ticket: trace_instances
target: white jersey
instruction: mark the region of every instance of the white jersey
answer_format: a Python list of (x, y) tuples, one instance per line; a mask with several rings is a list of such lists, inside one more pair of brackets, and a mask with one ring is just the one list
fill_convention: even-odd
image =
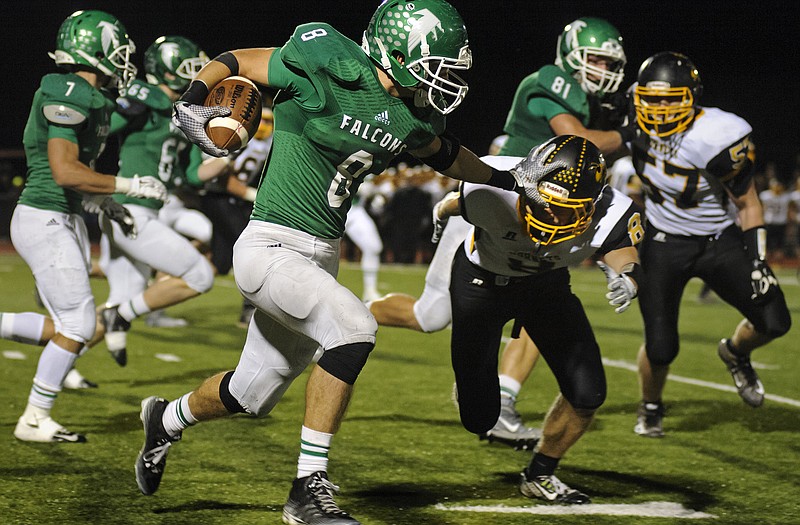
[(764, 216), (764, 223), (771, 225), (785, 225), (788, 221), (789, 209), (792, 198), (792, 194), (788, 192), (777, 193), (771, 189), (763, 190), (758, 196), (762, 204)]
[[(726, 205), (728, 199), (722, 182), (729, 187), (736, 186), (736, 181), (723, 180), (728, 174), (752, 161), (751, 126), (743, 119), (731, 113), (715, 108), (702, 108), (691, 127), (680, 136), (674, 136), (666, 140), (651, 137), (646, 139), (646, 152), (638, 139), (631, 144), (636, 170), (642, 181), (645, 191), (645, 211), (648, 223), (660, 230), (670, 234), (703, 236), (716, 234), (734, 223), (735, 217)], [(748, 169), (743, 169), (735, 178), (750, 177)]]
[(239, 180), (253, 187), (257, 186), (272, 145), (272, 135), (265, 140), (251, 139), (246, 146), (236, 157), (234, 161), (234, 172)]
[[(607, 186), (596, 207), (591, 226), (582, 234), (572, 239), (547, 246), (540, 245), (532, 240), (526, 231), (518, 210), (518, 193), (482, 184), (463, 183), (462, 188), (461, 215), (474, 226), (463, 248), (472, 263), (496, 274), (512, 277), (520, 277), (580, 263), (597, 252), (604, 254), (610, 251), (628, 246), (633, 246), (641, 240), (643, 229), (640, 216), (632, 200), (620, 192)], [(484, 162), (500, 170), (512, 169), (523, 158), (515, 157), (483, 157)]]

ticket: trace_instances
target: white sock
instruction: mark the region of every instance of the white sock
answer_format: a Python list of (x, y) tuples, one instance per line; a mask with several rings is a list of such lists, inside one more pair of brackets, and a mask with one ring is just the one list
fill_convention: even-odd
[(137, 317), (149, 313), (151, 309), (144, 300), (143, 293), (141, 293), (128, 301), (123, 302), (118, 309), (120, 316), (127, 321), (131, 321)]
[(500, 374), (499, 377), (499, 383), (501, 392), (501, 396), (502, 395), (516, 399), (517, 396), (521, 388), (521, 384), (517, 381), (508, 375)]
[(298, 460), (297, 478), (306, 477), (318, 471), (327, 471), (328, 455), (333, 436), (332, 434), (315, 431), (304, 426), (303, 425), (301, 433), (301, 439), (300, 452)]
[(190, 410), (188, 400), (191, 393), (187, 393), (179, 398), (170, 402), (166, 408), (162, 418), (162, 422), (166, 431), (169, 435), (174, 437), (188, 427), (196, 424), (198, 420), (194, 417)]
[(0, 338), (14, 341), (26, 344), (39, 345), (41, 340), (46, 317), (41, 314), (33, 312), (26, 312), (22, 313), (0, 313)]
[(44, 348), (40, 357), (28, 401), (32, 405), (49, 410), (54, 405), (56, 397), (61, 390), (64, 378), (74, 365), (77, 355), (64, 349), (50, 341)]

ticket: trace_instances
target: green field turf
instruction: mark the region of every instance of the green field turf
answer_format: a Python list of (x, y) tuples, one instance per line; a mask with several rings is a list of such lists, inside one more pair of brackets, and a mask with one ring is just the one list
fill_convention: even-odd
[[(692, 519), (570, 514), (575, 508), (542, 505), (518, 494), (518, 476), (531, 454), (480, 440), (462, 429), (450, 397), (453, 379), (449, 363), (449, 331), (426, 335), (398, 329), (380, 328), (378, 343), (357, 384), (354, 399), (331, 450), (330, 476), (342, 489), (337, 502), (365, 524), (646, 524), (691, 523), (800, 525), (800, 292), (794, 270), (778, 271), (796, 323), (788, 335), (753, 354), (769, 397), (762, 408), (750, 409), (731, 391), (732, 380), (715, 353), (718, 340), (729, 335), (741, 316), (724, 303), (701, 305), (694, 300), (700, 283), (689, 283), (681, 313), (682, 348), (665, 393), (667, 412), (664, 440), (641, 438), (632, 432), (638, 400), (637, 375), (631, 370), (642, 335), (638, 308), (617, 316), (604, 300), (605, 280), (598, 269), (573, 270), (573, 289), (583, 300), (607, 362), (608, 396), (592, 427), (562, 461), (558, 474), (563, 481), (590, 494), (594, 503), (640, 513), (650, 501), (682, 505), (685, 510), (716, 517)], [(139, 494), (132, 469), (143, 435), (138, 415), (140, 399), (157, 394), (171, 399), (191, 390), (206, 377), (236, 365), (246, 332), (236, 327), (241, 302), (231, 277), (219, 277), (211, 293), (170, 309), (170, 315), (185, 317), (191, 326), (177, 329), (150, 328), (136, 320), (128, 338), (128, 367), (119, 368), (101, 343), (77, 362), (84, 375), (100, 384), (99, 389), (62, 392), (52, 413), (57, 421), (88, 436), (86, 445), (23, 444), (13, 437), (13, 428), (24, 407), (41, 349), (0, 339), (0, 524), (277, 524), (296, 468), (305, 376), (299, 378), (269, 417), (259, 420), (242, 416), (206, 423), (187, 430), (172, 451), (159, 493), (148, 498)], [(36, 311), (28, 267), (15, 255), (0, 255), (0, 311)], [(542, 361), (520, 394), (518, 407), (527, 423), (539, 424), (557, 391), (551, 373)], [(381, 290), (419, 294), (423, 285), (425, 267), (384, 266), (380, 274)], [(344, 264), (340, 280), (360, 294), (360, 274), (356, 265)], [(105, 298), (106, 282), (92, 281), (99, 301)]]

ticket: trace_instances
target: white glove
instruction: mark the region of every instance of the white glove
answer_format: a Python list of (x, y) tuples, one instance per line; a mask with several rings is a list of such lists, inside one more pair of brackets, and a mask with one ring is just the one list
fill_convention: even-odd
[(441, 238), (443, 231), (446, 226), (449, 219), (449, 215), (442, 218), (441, 212), (442, 208), (449, 202), (460, 197), (458, 191), (452, 191), (447, 194), (438, 202), (434, 206), (432, 212), (433, 234), (432, 232), (431, 242), (435, 244), (438, 243)]
[(615, 308), (615, 313), (621, 313), (628, 309), (631, 304), (633, 299), (637, 296), (637, 286), (626, 273), (618, 274), (610, 267), (601, 261), (597, 261), (597, 265), (602, 269), (606, 276), (609, 292), (604, 296), (609, 300), (609, 304)]
[(547, 159), (556, 147), (555, 144), (545, 143), (532, 150), (511, 172), (515, 179), (517, 184), (517, 191), (524, 194), (526, 198), (534, 203), (543, 206), (547, 206), (538, 189), (539, 181), (545, 176), (554, 171), (569, 169), (570, 165), (564, 160), (560, 159), (553, 162), (546, 163)]
[(227, 116), (231, 114), (231, 110), (223, 106), (204, 106), (192, 104), (188, 102), (179, 100), (173, 106), (172, 122), (183, 132), (190, 141), (196, 144), (206, 153), (215, 157), (224, 157), (228, 155), (228, 150), (218, 148), (211, 140), (206, 133), (205, 128), (206, 123), (213, 118)]
[(131, 197), (157, 199), (165, 202), (168, 196), (166, 188), (162, 182), (156, 178), (151, 176), (140, 177), (136, 175), (131, 178), (116, 177), (115, 184), (115, 193), (122, 193)]

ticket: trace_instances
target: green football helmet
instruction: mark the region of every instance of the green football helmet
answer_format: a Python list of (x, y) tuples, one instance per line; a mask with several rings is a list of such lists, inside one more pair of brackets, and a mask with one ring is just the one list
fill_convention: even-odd
[(118, 89), (123, 89), (135, 78), (137, 70), (130, 60), (135, 50), (134, 43), (129, 37), (123, 24), (114, 16), (100, 10), (85, 10), (73, 13), (62, 24), (58, 33), (55, 52), (49, 54), (59, 66), (68, 68), (83, 67), (105, 75), (109, 80), (109, 84), (115, 84)]
[[(626, 60), (621, 36), (617, 29), (605, 20), (598, 18), (585, 17), (577, 19), (565, 27), (558, 39), (555, 65), (576, 79), (585, 93), (599, 97), (617, 91), (623, 79)], [(599, 67), (593, 63), (598, 58), (607, 61), (607, 68)]]
[(468, 90), (466, 82), (452, 70), (468, 70), (472, 64), (472, 56), (468, 44), (467, 32), (461, 17), (451, 5), (443, 0), (384, 0), (373, 15), (363, 36), (362, 47), (367, 55), (383, 70), (401, 86), (415, 90), (415, 100), (422, 105), (429, 104), (442, 114), (449, 114), (462, 102)]
[(152, 84), (162, 84), (179, 93), (183, 93), (200, 70), (209, 60), (206, 54), (197, 44), (186, 38), (179, 36), (161, 36), (144, 52), (144, 67), (147, 81)]

